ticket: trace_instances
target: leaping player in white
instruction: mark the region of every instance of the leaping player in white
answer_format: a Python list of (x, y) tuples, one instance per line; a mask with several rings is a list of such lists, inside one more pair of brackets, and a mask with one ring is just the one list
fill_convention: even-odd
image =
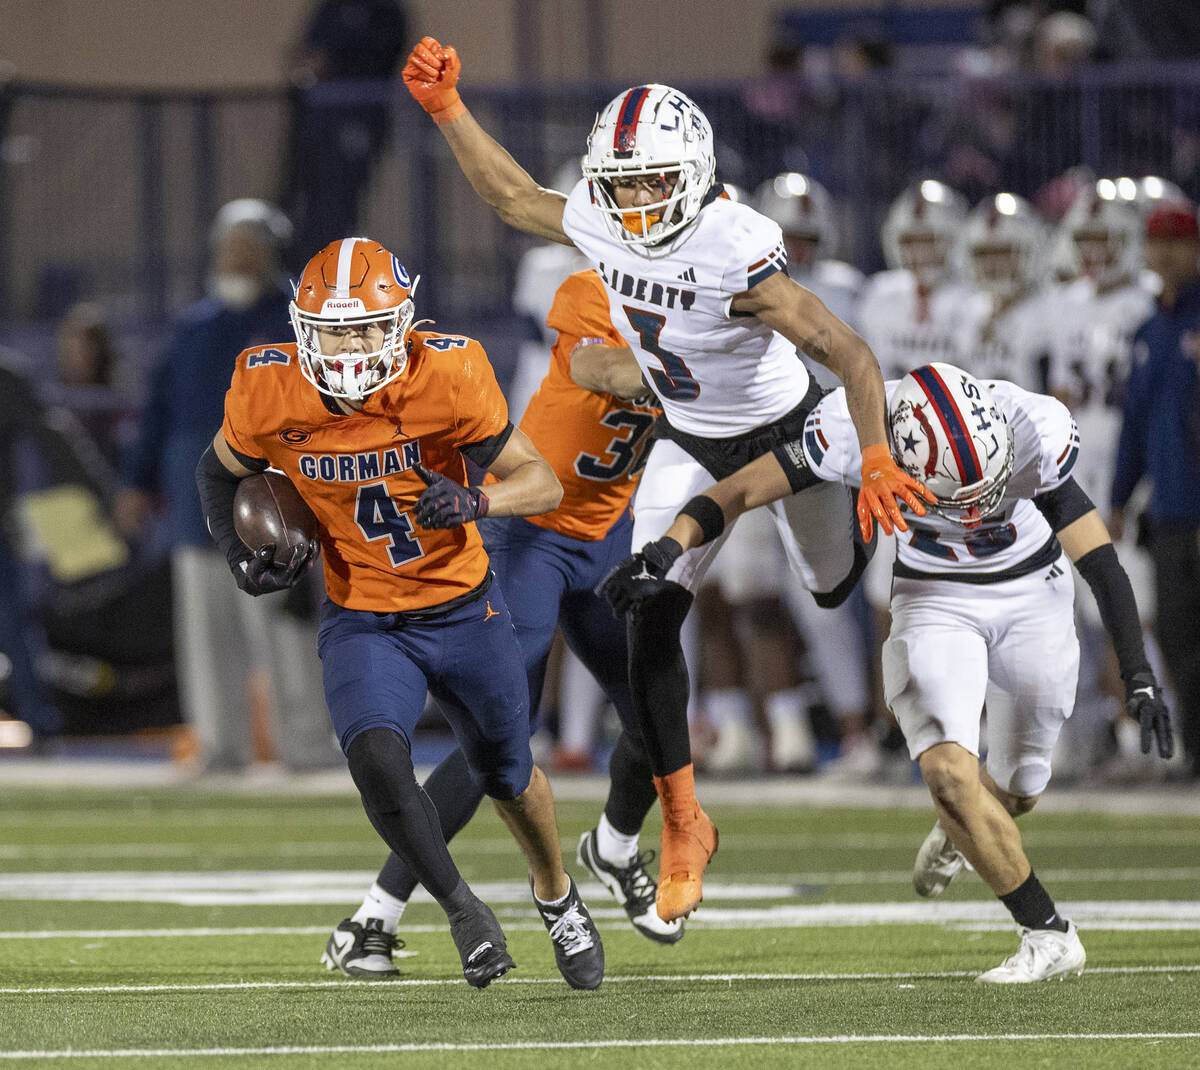
[[(922, 477), (934, 498), (927, 515), (911, 518), (895, 564), (891, 633), (884, 646), (884, 691), (932, 796), (939, 820), (917, 853), (913, 885), (922, 896), (938, 896), (967, 860), (1011, 913), (1023, 932), (1017, 953), (976, 980), (999, 983), (1028, 982), (1081, 973), (1086, 957), (1074, 924), (1063, 918), (1033, 872), (1013, 818), (1032, 809), (1050, 779), (1053, 746), (1073, 704), (1079, 655), (1073, 617), (1073, 580), (1066, 553), (1093, 591), (1118, 655), (1130, 716), (1140, 722), (1144, 752), (1155, 742), (1163, 758), (1174, 751), (1170, 717), (1144, 653), (1135, 597), (1098, 513), (1071, 475), (1079, 450), (1074, 421), (1062, 403), (1003, 381), (984, 384), (954, 366), (934, 362), (887, 384), (892, 441), (895, 457), (910, 472)], [(808, 417), (802, 438), (777, 447), (703, 495), (725, 521), (821, 479), (853, 484), (858, 480), (858, 449), (842, 389), (827, 395)], [(721, 530), (711, 521), (706, 531), (694, 518), (705, 510), (684, 509), (662, 538), (645, 546), (606, 580), (606, 593), (620, 610), (633, 607), (676, 557)], [(980, 766), (980, 714), (986, 690), (988, 702), (987, 766)]]
[[(578, 246), (608, 286), (612, 323), (631, 343), (631, 351), (605, 349), (615, 359), (634, 357), (664, 408), (664, 434), (652, 449), (635, 501), (635, 544), (660, 536), (687, 499), (798, 432), (820, 393), (794, 351), (798, 348), (831, 369), (845, 385), (848, 406), (863, 453), (863, 484), (857, 507), (865, 540), (877, 518), (887, 530), (900, 515), (898, 496), (920, 511), (921, 484), (898, 469), (887, 448), (883, 378), (869, 347), (808, 291), (788, 279), (781, 228), (748, 205), (720, 197), (709, 121), (687, 96), (665, 85), (643, 85), (622, 93), (603, 109), (592, 128), (580, 182), (567, 195), (541, 188), (469, 114), (456, 89), (461, 65), (455, 52), (427, 36), (414, 48), (402, 75), (411, 93), (435, 120), (476, 192), (507, 222), (536, 236)], [(664, 921), (687, 915), (700, 902), (703, 870), (717, 846), (717, 831), (695, 800), (686, 715), (688, 679), (678, 635), (716, 545), (681, 556), (657, 596), (647, 599), (630, 621), (630, 680), (664, 817), (657, 910)], [(826, 483), (772, 507), (793, 568), (819, 600), (833, 605), (847, 597), (869, 555), (853, 538), (854, 506), (844, 488)]]

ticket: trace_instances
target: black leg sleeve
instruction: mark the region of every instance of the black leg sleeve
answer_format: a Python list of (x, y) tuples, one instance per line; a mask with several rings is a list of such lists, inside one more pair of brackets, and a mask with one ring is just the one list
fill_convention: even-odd
[(371, 728), (356, 737), (347, 750), (349, 770), (361, 796), (365, 811), (373, 826), (391, 850), (406, 861), (416, 879), (440, 902), (449, 899), (461, 883), (461, 877), (447, 849), (434, 805), (416, 780), (408, 744), (398, 733), (388, 728)]
[(610, 786), (604, 812), (613, 828), (626, 835), (633, 835), (639, 832), (649, 811), (657, 799), (650, 766), (644, 747), (626, 731), (621, 731), (609, 763)]
[(689, 679), (680, 639), (681, 628), (692, 601), (692, 595), (681, 586), (670, 582), (662, 592), (647, 599), (638, 610), (630, 615), (628, 624), (630, 681), (634, 710), (640, 725), (652, 771), (655, 776), (665, 776), (689, 764), (691, 759), (687, 719)]
[[(460, 748), (456, 748), (431, 772), (424, 785), (424, 791), (436, 810), (444, 840), (448, 843), (471, 819), (483, 797), (483, 792), (471, 777), (466, 758)], [(393, 851), (384, 864), (377, 879), (382, 889), (400, 900), (408, 900), (418, 882), (411, 869), (401, 857)]]

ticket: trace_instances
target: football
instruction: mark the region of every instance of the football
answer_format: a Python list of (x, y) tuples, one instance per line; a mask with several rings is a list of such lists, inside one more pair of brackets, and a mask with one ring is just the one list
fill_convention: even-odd
[(234, 521), (236, 533), (252, 552), (269, 543), (275, 543), (274, 561), (278, 564), (287, 564), (294, 546), (318, 538), (319, 526), (315, 516), (294, 486), (284, 475), (273, 471), (267, 471), (241, 479), (238, 485), (234, 501)]

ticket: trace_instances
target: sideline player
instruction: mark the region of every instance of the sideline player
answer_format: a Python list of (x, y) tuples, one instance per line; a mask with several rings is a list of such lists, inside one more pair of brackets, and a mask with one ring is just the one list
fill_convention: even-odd
[(959, 366), (982, 380), (1003, 379), (1029, 390), (1045, 391), (1044, 369), (1049, 358), (1054, 317), (1059, 312), (1047, 298), (1046, 286), (1049, 237), (1044, 224), (1027, 200), (1008, 192), (1001, 192), (984, 199), (970, 212), (961, 237), (962, 261), (965, 277), (971, 288), (969, 324)]
[[(1140, 722), (1144, 752), (1155, 742), (1164, 759), (1174, 751), (1170, 718), (1145, 655), (1134, 595), (1099, 513), (1071, 475), (1079, 451), (1072, 416), (1061, 403), (1000, 380), (986, 385), (951, 365), (934, 362), (888, 384), (892, 440), (899, 463), (923, 477), (933, 497), (927, 515), (912, 520), (895, 564), (891, 633), (884, 646), (885, 693), (931, 793), (939, 819), (917, 854), (913, 884), (920, 895), (937, 896), (967, 860), (1004, 904), (1022, 930), (1020, 947), (1006, 962), (976, 979), (996, 983), (1028, 982), (1081, 972), (1086, 957), (1074, 925), (1062, 917), (1033, 872), (1013, 818), (1032, 809), (1051, 777), (1050, 759), (1060, 728), (1072, 711), (1079, 656), (1073, 617), (1073, 577), (1064, 557), (1072, 559), (1097, 599), (1120, 662), (1130, 716)], [(858, 447), (842, 390), (825, 397), (807, 420), (802, 439), (786, 443), (711, 489), (675, 520), (664, 537), (642, 549), (606, 581), (605, 592), (622, 611), (652, 590), (681, 551), (718, 536), (725, 522), (820, 478), (850, 483), (858, 480)], [(979, 765), (981, 708), (987, 691), (988, 749), (986, 768)]]
[[(243, 591), (262, 595), (293, 584), (314, 548), (298, 547), (284, 566), (272, 562), (273, 546), (250, 555), (233, 530), (233, 501), (239, 479), (273, 466), (286, 474), (319, 519), (327, 589), (318, 637), (326, 697), (341, 747), (371, 823), (446, 912), (468, 982), (480, 988), (513, 966), (497, 919), (464, 883), (447, 850), (434, 806), (414, 778), (410, 739), (430, 691), (446, 713), (471, 769), (526, 855), (535, 903), (551, 934), (559, 969), (572, 988), (596, 988), (604, 977), (601, 940), (562, 861), (551, 789), (529, 751), (527, 683), (503, 592), (493, 583), (475, 519), (543, 512), (556, 506), (563, 492), (551, 468), (508, 419), (506, 403), (480, 344), (466, 337), (413, 330), (415, 283), (392, 253), (366, 238), (346, 238), (327, 245), (304, 268), (291, 309), (296, 342), (248, 349), (239, 358), (226, 402), (224, 423), (197, 467), (197, 481), (210, 528)], [(467, 457), (499, 478), (486, 492), (460, 485)]]
[(915, 367), (936, 360), (960, 360), (970, 292), (955, 277), (954, 249), (968, 216), (967, 202), (960, 193), (933, 179), (924, 179), (907, 187), (890, 206), (881, 230), (881, 241), (888, 267), (867, 279), (858, 309), (858, 328), (878, 358), (886, 379), (897, 378)]
[[(622, 730), (610, 761), (610, 791), (597, 827), (581, 837), (577, 859), (621, 902), (635, 929), (656, 942), (673, 943), (683, 937), (683, 921), (663, 922), (655, 912), (656, 883), (644, 869), (653, 855), (638, 853), (638, 833), (656, 798), (649, 763), (636, 725), (628, 684), (625, 628), (593, 588), (630, 552), (632, 523), (629, 506), (657, 410), (632, 398), (647, 392), (635, 364), (613, 378), (604, 350), (625, 344), (610, 322), (603, 286), (594, 271), (572, 273), (557, 290), (546, 320), (556, 335), (550, 369), (527, 406), (520, 427), (554, 470), (565, 490), (558, 509), (534, 517), (486, 518), (478, 523), (492, 567), (509, 605), (529, 684), (531, 721), (536, 719), (554, 627), (561, 626), (568, 644), (603, 688), (621, 718)], [(410, 868), (393, 852), (355, 914), (331, 934), (323, 962), (353, 977), (379, 977), (397, 974), (391, 955), (400, 919), (417, 882)], [(424, 788), (435, 806), (447, 841), (469, 822), (484, 794), (471, 778), (461, 749), (454, 751), (429, 776)]]
[[(632, 352), (663, 406), (665, 437), (655, 443), (638, 493), (634, 537), (637, 544), (662, 532), (685, 500), (796, 431), (820, 393), (793, 351), (797, 347), (827, 366), (843, 381), (864, 448), (865, 480), (858, 508), (866, 531), (873, 516), (901, 515), (893, 497), (915, 484), (895, 466), (885, 443), (883, 380), (869, 348), (814, 296), (788, 279), (781, 229), (747, 205), (720, 198), (710, 125), (693, 101), (662, 84), (635, 87), (619, 95), (600, 112), (589, 138), (582, 179), (568, 196), (542, 188), (474, 121), (455, 89), (461, 66), (454, 50), (426, 37), (416, 46), (403, 72), (408, 89), (436, 122), (477, 193), (509, 224), (544, 238), (579, 247), (606, 285), (613, 325), (632, 343)], [(664, 921), (686, 916), (700, 902), (702, 873), (717, 844), (717, 831), (695, 799), (686, 716), (688, 681), (680, 640), (682, 623), (714, 550), (709, 548), (683, 558), (658, 597), (647, 601), (630, 621), (630, 682), (662, 805), (664, 821), (657, 910)], [(869, 554), (853, 542), (853, 510), (845, 490), (830, 484), (774, 507), (792, 564), (821, 601), (839, 602), (848, 594)]]

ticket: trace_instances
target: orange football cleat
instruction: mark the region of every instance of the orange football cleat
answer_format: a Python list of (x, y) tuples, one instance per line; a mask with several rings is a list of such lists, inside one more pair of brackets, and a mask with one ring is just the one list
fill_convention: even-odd
[(663, 817), (659, 883), (656, 901), (657, 914), (664, 922), (687, 917), (702, 901), (702, 876), (709, 859), (716, 853), (719, 839), (718, 831), (695, 799), (693, 765), (689, 764), (681, 769), (664, 777), (653, 778), (661, 802)]

